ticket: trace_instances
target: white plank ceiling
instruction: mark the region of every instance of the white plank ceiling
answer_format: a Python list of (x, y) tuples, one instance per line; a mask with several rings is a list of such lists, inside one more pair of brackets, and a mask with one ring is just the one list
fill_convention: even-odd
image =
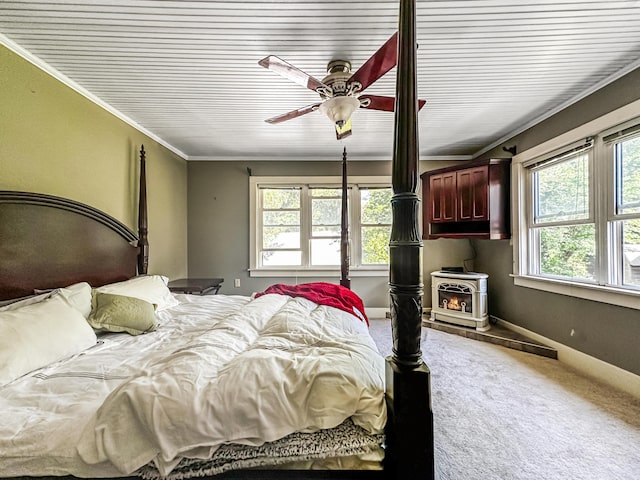
[[(347, 146), (350, 159), (390, 160), (393, 147), (393, 113), (360, 109), (353, 116), (353, 136), (337, 142), (331, 122), (318, 111), (274, 126), (263, 120), (318, 101), (318, 95), (259, 66), (258, 60), (273, 53), (318, 79), (324, 78), (328, 61), (346, 58), (357, 69), (397, 30), (398, 1), (365, 1), (259, 0), (247, 1), (65, 0), (16, 1), (0, 0), (0, 42), (56, 75), (190, 160), (305, 160), (341, 158), (342, 146)], [(428, 101), (419, 115), (419, 150), (421, 159), (470, 157), (640, 65), (640, 1), (514, 0), (425, 0), (417, 2), (419, 97)], [(395, 68), (369, 88), (366, 93), (395, 96)]]

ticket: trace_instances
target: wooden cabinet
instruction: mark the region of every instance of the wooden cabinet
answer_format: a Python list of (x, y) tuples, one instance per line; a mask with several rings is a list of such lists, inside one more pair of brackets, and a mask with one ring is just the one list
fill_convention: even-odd
[(435, 223), (442, 222), (448, 222), (455, 221), (456, 215), (456, 172), (449, 172), (429, 177), (429, 189), (431, 193), (431, 200), (428, 204), (430, 211), (430, 221)]
[(423, 211), (423, 239), (443, 238), (473, 238), (502, 239), (510, 237), (510, 159), (486, 159), (422, 173)]
[(456, 185), (457, 221), (483, 221), (488, 220), (489, 216), (488, 211), (488, 166), (483, 166), (479, 167), (466, 169), (456, 172), (457, 186)]

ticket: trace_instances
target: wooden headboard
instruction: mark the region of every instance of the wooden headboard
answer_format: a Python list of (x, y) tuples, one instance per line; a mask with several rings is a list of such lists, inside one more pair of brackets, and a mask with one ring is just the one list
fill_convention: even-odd
[[(82, 281), (98, 286), (132, 277), (139, 273), (146, 273), (148, 249), (146, 238), (139, 239), (137, 235), (121, 222), (95, 208), (69, 199), (37, 193), (10, 191), (0, 191), (0, 300), (9, 299), (32, 295), (35, 289), (47, 289), (61, 287)], [(139, 223), (144, 223), (144, 229), (140, 229), (146, 236), (146, 189), (141, 188), (140, 202), (143, 213), (139, 215)], [(141, 152), (141, 187), (145, 183), (144, 168), (144, 148)]]

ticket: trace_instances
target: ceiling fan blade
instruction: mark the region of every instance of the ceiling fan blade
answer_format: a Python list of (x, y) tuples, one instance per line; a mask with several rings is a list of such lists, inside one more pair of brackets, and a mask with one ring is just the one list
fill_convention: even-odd
[(278, 116), (267, 119), (265, 122), (272, 124), (280, 123), (312, 112), (316, 110), (319, 106), (321, 102), (319, 102), (294, 110)]
[(361, 104), (361, 108), (365, 108), (369, 109), (386, 111), (393, 112), (395, 105), (395, 99), (396, 98), (392, 97), (373, 95), (364, 95), (359, 98)]
[(264, 58), (258, 62), (261, 66), (270, 70), (300, 85), (313, 91), (317, 91), (319, 87), (329, 88), (325, 84), (294, 66), (276, 56), (271, 55)]
[(341, 127), (336, 124), (335, 127), (337, 140), (341, 140), (351, 135), (352, 133), (351, 123), (351, 119), (349, 118)]
[[(395, 107), (395, 98), (391, 97), (365, 94), (358, 98), (361, 102), (361, 108), (365, 108), (369, 109), (393, 112)], [(425, 105), (426, 101), (424, 100), (418, 100), (418, 111)], [(367, 104), (367, 99), (369, 101)]]
[(364, 91), (368, 87), (397, 64), (397, 41), (398, 33), (396, 32), (393, 36), (368, 59), (351, 77), (346, 83), (349, 84), (356, 82), (360, 83), (362, 87), (360, 91)]

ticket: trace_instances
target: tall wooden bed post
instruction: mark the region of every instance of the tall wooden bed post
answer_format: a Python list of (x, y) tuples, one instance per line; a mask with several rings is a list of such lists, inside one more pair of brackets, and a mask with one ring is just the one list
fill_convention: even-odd
[(384, 468), (391, 468), (393, 479), (433, 479), (435, 475), (434, 462), (433, 419), (430, 388), (430, 372), (423, 360), (420, 345), (421, 335), (423, 287), (422, 278), (422, 241), (419, 231), (418, 160), (417, 85), (416, 62), (417, 52), (416, 29), (416, 0), (400, 0), (397, 74), (396, 91), (394, 148), (392, 171), (393, 196), (391, 201), (393, 218), (390, 245), (390, 303), (393, 343), (392, 355), (387, 358), (387, 392), (390, 415), (388, 426), (392, 464)]
[(348, 193), (347, 170), (347, 152), (346, 147), (344, 147), (342, 161), (342, 187), (341, 210), (341, 276), (340, 285), (347, 288), (351, 288), (349, 273), (350, 256), (349, 251), (349, 237), (348, 214)]
[(146, 180), (146, 153), (144, 149), (144, 145), (141, 145), (140, 154), (139, 196), (138, 209), (138, 245), (139, 249), (138, 260), (138, 275), (146, 274), (148, 270), (149, 249), (148, 238), (148, 226), (147, 203)]

